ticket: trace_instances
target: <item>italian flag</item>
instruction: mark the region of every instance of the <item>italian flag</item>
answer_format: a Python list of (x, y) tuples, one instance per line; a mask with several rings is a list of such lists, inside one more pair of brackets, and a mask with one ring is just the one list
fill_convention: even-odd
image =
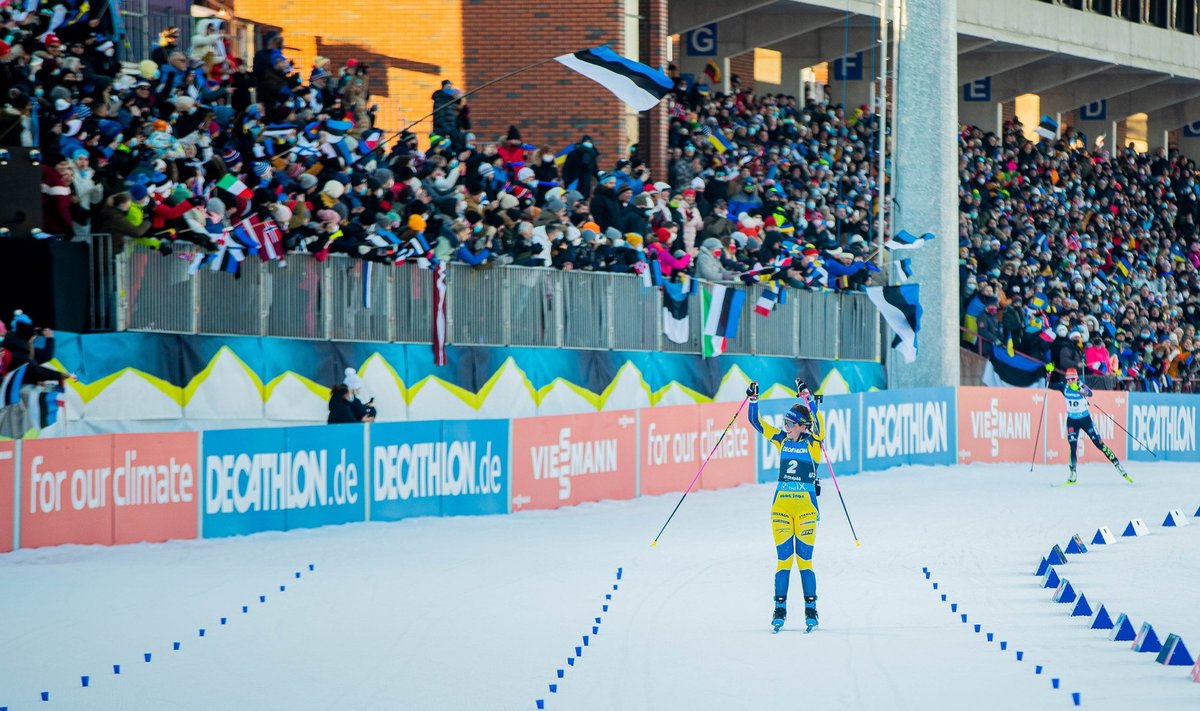
[(226, 174), (216, 183), (216, 187), (226, 191), (236, 196), (248, 199), (252, 197), (253, 193), (248, 187), (233, 174)]

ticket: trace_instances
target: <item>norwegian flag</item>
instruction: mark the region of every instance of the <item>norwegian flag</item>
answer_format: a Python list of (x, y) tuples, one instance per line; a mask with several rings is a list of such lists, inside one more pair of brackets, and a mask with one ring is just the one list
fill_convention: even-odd
[(263, 220), (256, 216), (251, 216), (237, 225), (233, 232), (235, 238), (238, 242), (248, 246), (252, 242), (258, 250), (247, 250), (252, 252), (256, 251), (263, 261), (278, 260), (283, 261), (285, 252), (282, 242), (283, 233), (276, 223), (270, 219)]

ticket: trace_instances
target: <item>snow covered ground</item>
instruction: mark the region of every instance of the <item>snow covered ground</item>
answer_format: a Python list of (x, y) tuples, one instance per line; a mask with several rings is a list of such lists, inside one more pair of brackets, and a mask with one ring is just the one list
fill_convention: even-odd
[[(1131, 516), (1145, 518), (1152, 533), (1075, 556), (1060, 570), (1090, 601), (1185, 638), (1193, 654), (1200, 652), (1200, 519), (1178, 530), (1159, 527), (1168, 510), (1181, 507), (1190, 517), (1200, 505), (1200, 477), (1193, 466), (1155, 464), (1130, 467), (1138, 483), (1128, 486), (1106, 465), (1084, 466), (1078, 487), (1052, 488), (1066, 469), (1012, 465), (899, 469), (840, 480), (863, 546), (856, 549), (832, 485), (825, 486), (816, 557), (822, 625), (809, 636), (796, 619), (775, 637), (769, 631), (774, 555), (769, 526), (770, 485), (691, 494), (655, 549), (648, 545), (679, 497), (672, 495), (505, 516), (359, 524), (293, 533), (110, 548), (76, 546), (0, 554), (0, 708), (23, 709), (534, 709), (537, 698), (549, 709), (757, 709), (778, 706), (824, 709), (1066, 709), (1077, 691), (1086, 709), (1197, 709), (1200, 691), (1184, 667), (1162, 667), (1069, 615), (1069, 605), (1055, 604), (1033, 574), (1041, 555), (1078, 532), (1089, 542), (1098, 525), (1120, 530)], [(591, 638), (572, 667), (567, 661), (585, 633)], [(967, 625), (949, 610), (951, 600), (970, 618)]]

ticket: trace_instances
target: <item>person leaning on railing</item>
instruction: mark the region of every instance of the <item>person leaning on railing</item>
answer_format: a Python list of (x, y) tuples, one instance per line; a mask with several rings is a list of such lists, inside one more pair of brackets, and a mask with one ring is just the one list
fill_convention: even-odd
[[(131, 210), (134, 202), (130, 194), (125, 191), (109, 197), (101, 208), (98, 219), (99, 232), (112, 234), (114, 238), (114, 252), (123, 251), (126, 240), (168, 255), (172, 253), (171, 247), (159, 239), (145, 236), (150, 227), (149, 221), (138, 219), (136, 225)], [(135, 217), (141, 218), (140, 209)]]

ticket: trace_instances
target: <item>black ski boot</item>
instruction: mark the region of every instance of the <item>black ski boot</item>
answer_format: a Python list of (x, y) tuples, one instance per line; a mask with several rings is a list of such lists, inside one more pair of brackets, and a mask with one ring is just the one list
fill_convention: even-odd
[(775, 599), (775, 604), (772, 621), (773, 633), (778, 633), (786, 619), (786, 596), (777, 596)]
[(805, 603), (806, 633), (812, 631), (818, 624), (818, 615), (815, 604), (817, 598), (814, 596), (807, 596), (804, 598)]

